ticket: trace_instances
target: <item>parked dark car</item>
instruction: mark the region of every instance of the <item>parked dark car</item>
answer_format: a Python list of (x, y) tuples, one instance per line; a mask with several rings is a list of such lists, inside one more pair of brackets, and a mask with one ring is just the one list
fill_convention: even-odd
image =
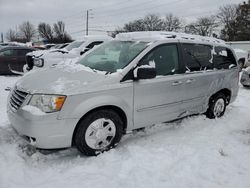
[[(18, 72), (23, 72), (23, 67), (26, 63), (25, 58), (25, 56), (27, 53), (36, 50), (33, 48), (17, 46), (6, 46), (8, 47), (1, 48), (0, 51), (0, 75), (6, 75), (15, 74), (14, 71)], [(12, 69), (13, 71), (11, 71)]]

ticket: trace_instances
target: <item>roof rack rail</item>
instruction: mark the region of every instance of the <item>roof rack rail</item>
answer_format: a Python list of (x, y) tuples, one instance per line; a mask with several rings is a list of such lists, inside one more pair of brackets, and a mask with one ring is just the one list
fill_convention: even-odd
[(204, 36), (189, 34), (176, 32), (160, 31), (143, 31), (141, 32), (135, 32), (119, 33), (116, 37), (117, 39), (124, 40), (156, 40), (173, 39), (177, 39), (190, 40), (192, 41), (214, 43), (221, 44), (225, 44), (225, 41), (212, 37), (208, 37)]

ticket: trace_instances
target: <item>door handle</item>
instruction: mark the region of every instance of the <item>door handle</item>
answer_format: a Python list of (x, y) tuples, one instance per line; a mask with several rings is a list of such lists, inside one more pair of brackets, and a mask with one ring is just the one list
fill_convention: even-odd
[(180, 81), (176, 81), (172, 83), (172, 86), (177, 86), (182, 84), (184, 82)]
[(185, 82), (188, 84), (191, 83), (195, 81), (195, 79), (189, 79)]

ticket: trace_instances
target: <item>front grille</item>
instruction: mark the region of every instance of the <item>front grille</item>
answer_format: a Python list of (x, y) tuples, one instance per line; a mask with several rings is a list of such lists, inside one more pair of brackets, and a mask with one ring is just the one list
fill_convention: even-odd
[(29, 93), (27, 93), (23, 91), (21, 91), (15, 88), (12, 92), (10, 98), (9, 102), (10, 106), (14, 111), (18, 110), (25, 100), (28, 94)]
[(28, 71), (33, 69), (34, 64), (34, 60), (32, 56), (26, 55), (26, 62), (28, 67), (27, 68)]

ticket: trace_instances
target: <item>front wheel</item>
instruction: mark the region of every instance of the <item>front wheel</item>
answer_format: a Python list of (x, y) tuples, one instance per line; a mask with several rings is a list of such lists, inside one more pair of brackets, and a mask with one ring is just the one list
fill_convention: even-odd
[(76, 130), (74, 138), (74, 142), (78, 150), (84, 154), (88, 156), (95, 156), (104, 151), (106, 151), (116, 146), (119, 142), (122, 136), (122, 131), (123, 123), (120, 117), (117, 113), (112, 110), (99, 110), (91, 113), (86, 116), (79, 124)]
[(210, 99), (209, 103), (209, 107), (206, 113), (206, 116), (211, 119), (218, 118), (222, 117), (223, 116), (226, 109), (226, 98), (224, 94), (220, 93), (216, 95)]

